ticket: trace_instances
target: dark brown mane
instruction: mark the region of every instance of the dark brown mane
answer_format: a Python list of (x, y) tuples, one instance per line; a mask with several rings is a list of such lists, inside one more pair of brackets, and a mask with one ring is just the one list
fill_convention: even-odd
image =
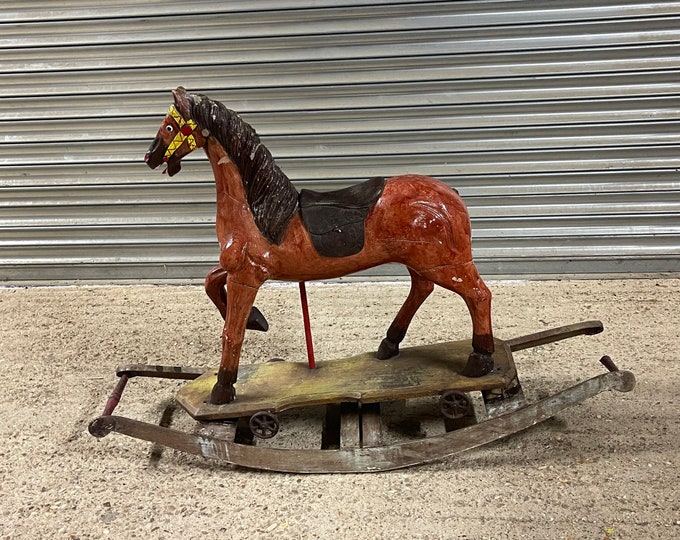
[(195, 93), (190, 101), (192, 108), (191, 115), (201, 128), (206, 129), (216, 138), (236, 165), (241, 175), (247, 199), (256, 224), (263, 235), (270, 241), (276, 244), (280, 244), (290, 221), (298, 210), (298, 192), (288, 178), (276, 164), (270, 152), (261, 142), (255, 130), (234, 111), (227, 108), (221, 103)]

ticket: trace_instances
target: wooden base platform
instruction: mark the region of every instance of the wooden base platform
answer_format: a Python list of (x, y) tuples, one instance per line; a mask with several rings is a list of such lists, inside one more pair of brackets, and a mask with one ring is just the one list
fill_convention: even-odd
[[(576, 336), (597, 334), (603, 330), (600, 321), (588, 321), (496, 342), (496, 370), (484, 377), (473, 379), (459, 375), (471, 348), (469, 342), (458, 342), (405, 349), (398, 358), (380, 362), (370, 354), (320, 363), (316, 370), (310, 371), (306, 364), (281, 362), (244, 366), (237, 385), (238, 399), (231, 404), (215, 406), (206, 403), (217, 370), (176, 366), (132, 365), (118, 370), (119, 380), (107, 402), (102, 415), (93, 420), (88, 428), (92, 436), (103, 437), (114, 432), (222, 462), (249, 468), (296, 473), (353, 473), (391, 470), (441, 459), (524, 430), (572, 406), (607, 390), (630, 392), (635, 386), (635, 376), (627, 371), (620, 371), (608, 356), (600, 360), (609, 372), (582, 381), (575, 385), (532, 404), (526, 403), (510, 353)], [(129, 378), (146, 377), (189, 380), (176, 398), (197, 421), (196, 429), (189, 433), (156, 424), (113, 415)], [(386, 444), (381, 439), (381, 402), (441, 394), (447, 404), (447, 396), (455, 398), (450, 409), (441, 408), (447, 433)], [(266, 436), (272, 414), (284, 409), (326, 403), (326, 418), (322, 429), (321, 448), (295, 449), (254, 446), (254, 436)], [(480, 389), (486, 411), (467, 411), (464, 416), (454, 415), (457, 396)]]
[(248, 416), (264, 410), (277, 413), (290, 408), (345, 402), (375, 403), (435, 395), (449, 389), (455, 389), (464, 392), (496, 389), (508, 387), (517, 374), (510, 349), (504, 341), (496, 340), (494, 358), (495, 370), (482, 378), (470, 378), (460, 375), (472, 350), (470, 341), (458, 341), (403, 349), (398, 357), (387, 360), (377, 360), (371, 352), (341, 359), (318, 362), (316, 369), (309, 369), (306, 363), (278, 361), (241, 367), (236, 385), (236, 400), (228, 404), (214, 405), (207, 402), (216, 379), (217, 368), (211, 369), (196, 379), (185, 384), (178, 392), (175, 400), (196, 420), (220, 420)]

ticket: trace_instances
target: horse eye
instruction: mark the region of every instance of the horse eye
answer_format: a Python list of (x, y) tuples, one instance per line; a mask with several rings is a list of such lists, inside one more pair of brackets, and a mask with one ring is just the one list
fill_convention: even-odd
[(173, 131), (173, 126), (169, 125), (166, 126), (166, 131), (170, 133)]

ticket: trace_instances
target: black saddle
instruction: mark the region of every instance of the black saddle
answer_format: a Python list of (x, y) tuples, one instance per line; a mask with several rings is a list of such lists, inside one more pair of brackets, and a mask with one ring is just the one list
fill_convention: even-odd
[(381, 177), (376, 177), (357, 185), (329, 192), (318, 192), (302, 189), (299, 196), (300, 208), (303, 221), (310, 234), (314, 247), (320, 255), (328, 257), (343, 257), (355, 254), (361, 251), (364, 245), (364, 237), (365, 219), (382, 194), (386, 179)]

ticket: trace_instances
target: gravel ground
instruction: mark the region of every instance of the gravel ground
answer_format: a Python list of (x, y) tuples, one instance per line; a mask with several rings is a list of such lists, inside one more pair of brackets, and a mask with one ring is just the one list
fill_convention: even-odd
[[(528, 398), (542, 397), (603, 371), (597, 360), (605, 353), (636, 374), (638, 385), (630, 394), (604, 393), (529, 430), (490, 445), (433, 463), (400, 471), (362, 475), (298, 475), (249, 471), (208, 461), (116, 434), (97, 440), (87, 433), (88, 422), (99, 414), (115, 382), (115, 366), (136, 363), (201, 366), (218, 364), (221, 320), (199, 286), (105, 286), (0, 288), (2, 346), (0, 350), (0, 538), (424, 538), (667, 539), (680, 537), (679, 457), (680, 405), (676, 390), (680, 372), (680, 279), (633, 280), (492, 282), (495, 333), (504, 339), (593, 318), (603, 320), (606, 332), (515, 353), (515, 359)], [(308, 288), (317, 359), (330, 359), (375, 349), (409, 288), (405, 283), (310, 284)], [(258, 362), (275, 357), (304, 361), (305, 352), (296, 286), (268, 285), (259, 294), (257, 304), (272, 325), (269, 333), (248, 333), (241, 362)], [(469, 338), (470, 323), (462, 300), (438, 288), (416, 316), (405, 346)], [(134, 379), (116, 413), (157, 423), (181, 382)], [(313, 436), (304, 415), (292, 418), (286, 437), (291, 445)]]

